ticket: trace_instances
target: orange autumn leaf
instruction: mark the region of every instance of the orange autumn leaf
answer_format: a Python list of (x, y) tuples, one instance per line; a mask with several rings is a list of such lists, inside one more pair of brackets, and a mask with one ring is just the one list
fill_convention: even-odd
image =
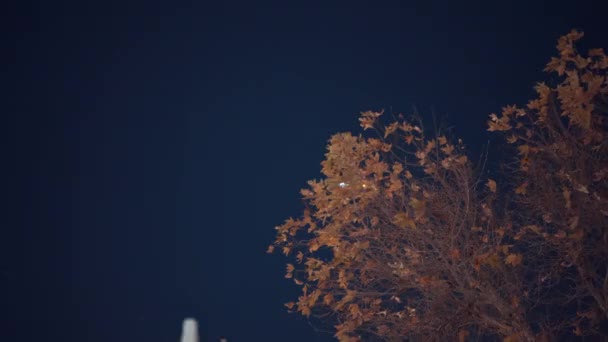
[[(428, 276), (422, 276), (424, 277), (420, 277), (418, 281), (422, 286), (426, 286), (431, 285), (433, 280), (432, 277)], [(397, 298), (398, 300), (398, 297), (394, 297)]]
[(298, 309), (302, 314), (303, 316), (308, 317), (310, 316), (311, 312), (311, 311), (310, 307), (306, 306), (299, 306)]
[(515, 266), (519, 265), (522, 261), (523, 260), (523, 256), (521, 254), (513, 253), (514, 254), (509, 254), (505, 259), (505, 264)]
[(487, 186), (491, 192), (495, 193), (496, 191), (496, 187), (497, 185), (495, 181), (491, 179), (488, 179)]
[(330, 305), (334, 302), (334, 298), (332, 294), (330, 292), (323, 297), (323, 302), (324, 304), (329, 306)]
[(525, 195), (527, 191), (528, 182), (525, 182), (523, 183), (515, 189), (515, 193), (518, 194)]
[(359, 119), (362, 128), (363, 126), (364, 130), (366, 130), (370, 128), (374, 128), (374, 125), (377, 120), (377, 118), (381, 116), (384, 112), (379, 112), (367, 111), (365, 112), (361, 112), (361, 116)]
[(286, 269), (286, 273), (285, 278), (292, 278), (293, 276), (293, 272), (295, 269), (293, 265), (291, 264), (287, 264)]
[(463, 165), (467, 163), (468, 159), (466, 156), (461, 156), (457, 158), (456, 161), (458, 164)]
[(422, 218), (425, 214), (426, 210), (426, 204), (425, 200), (421, 200), (414, 197), (412, 197), (409, 202), (410, 206), (414, 209), (414, 215), (416, 220), (418, 220)]
[(519, 297), (515, 296), (512, 296), (510, 300), (512, 308), (518, 308), (520, 304), (520, 300)]
[(485, 259), (485, 263), (490, 266), (494, 269), (498, 269), (500, 266), (500, 261), (499, 257), (497, 253), (492, 253)]
[(458, 333), (458, 341), (461, 342), (465, 342), (467, 337), (469, 336), (469, 331), (467, 330), (460, 330)]
[(394, 133), (397, 129), (399, 124), (400, 123), (396, 121), (389, 125), (390, 126), (385, 127), (385, 131), (384, 138), (386, 138), (390, 135)]
[(414, 220), (410, 218), (408, 214), (404, 212), (398, 212), (393, 218), (393, 223), (402, 228), (407, 228), (414, 229), (416, 228), (416, 224)]
[(389, 152), (392, 148), (392, 144), (382, 144), (380, 150), (384, 152)]
[(440, 150), (447, 155), (451, 155), (452, 154), (454, 150), (454, 146), (449, 144), (444, 146), (443, 145)]
[(358, 304), (350, 304), (349, 307), (349, 311), (351, 318), (356, 318), (361, 315), (361, 311)]

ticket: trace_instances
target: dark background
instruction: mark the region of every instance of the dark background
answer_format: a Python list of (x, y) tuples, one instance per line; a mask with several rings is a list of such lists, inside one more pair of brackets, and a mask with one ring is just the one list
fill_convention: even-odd
[(263, 253), (274, 237), (274, 227), (302, 209), (298, 191), (308, 179), (318, 177), (326, 142), (334, 132), (357, 129), (358, 112), (370, 109), (410, 113), (414, 104), (428, 118), (432, 106), (471, 147), (471, 158), (476, 159), (490, 136), (484, 131), (487, 115), (507, 104), (527, 102), (535, 82), (544, 78), (542, 68), (555, 52), (556, 39), (574, 27), (586, 32), (582, 47), (608, 47), (602, 1), (509, 2), (397, 1), (316, 6), (308, 2), (267, 3), (147, 1), (21, 3), (3, 8), (3, 98), (2, 128), (3, 212), (0, 224), (0, 341), (178, 341), (183, 318), (192, 316), (199, 321), (202, 341), (215, 341), (223, 334), (231, 341), (330, 341), (331, 335), (318, 335), (301, 316), (289, 315), (282, 304), (297, 297), (299, 289), (283, 277), (285, 257)]

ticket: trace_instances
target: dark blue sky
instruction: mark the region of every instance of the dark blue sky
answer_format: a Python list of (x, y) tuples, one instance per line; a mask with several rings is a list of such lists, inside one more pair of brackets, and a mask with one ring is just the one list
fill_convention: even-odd
[(2, 323), (0, 341), (177, 341), (184, 317), (196, 317), (201, 327), (201, 341), (214, 341), (223, 334), (231, 341), (331, 341), (331, 335), (317, 335), (302, 317), (287, 314), (283, 303), (296, 297), (298, 289), (283, 277), (285, 258), (263, 253), (274, 237), (274, 226), (302, 210), (298, 192), (307, 180), (318, 176), (326, 142), (332, 133), (356, 129), (359, 111), (384, 108), (409, 114), (414, 104), (426, 115), (432, 105), (471, 147), (474, 159), (488, 139), (485, 129), (486, 116), (506, 104), (526, 102), (560, 35), (575, 27), (586, 32), (583, 46), (608, 48), (599, 1), (579, 1), (577, 7), (540, 2), (462, 3), (389, 1), (379, 5), (350, 2), (334, 6), (313, 6), (309, 3), (273, 5), (256, 2), (208, 5), (204, 2), (48, 2), (9, 7), (3, 71), (6, 82), (2, 129), (5, 213), (1, 215), (0, 262), (0, 310)]

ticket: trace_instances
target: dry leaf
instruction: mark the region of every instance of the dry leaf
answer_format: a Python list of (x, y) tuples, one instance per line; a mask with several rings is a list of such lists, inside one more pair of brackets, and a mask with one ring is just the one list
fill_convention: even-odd
[(520, 254), (514, 253), (508, 255), (505, 260), (505, 263), (510, 265), (515, 266), (521, 263), (523, 258), (524, 257)]
[(286, 273), (285, 278), (292, 278), (293, 276), (293, 272), (295, 269), (293, 265), (291, 264), (287, 264), (286, 269)]
[(393, 223), (402, 228), (408, 228), (415, 229), (416, 225), (415, 221), (411, 218), (410, 218), (408, 214), (404, 212), (400, 212), (395, 215), (393, 219)]
[(457, 157), (456, 161), (458, 164), (463, 165), (468, 161), (468, 158), (466, 156), (462, 156), (458, 158)]
[(455, 260), (461, 259), (460, 258), (461, 254), (459, 249), (458, 249), (455, 248), (450, 251), (450, 257)]
[(324, 304), (329, 306), (330, 305), (334, 302), (334, 298), (332, 294), (330, 292), (323, 297), (323, 302)]
[(447, 155), (451, 155), (454, 150), (454, 146), (449, 144), (441, 148), (441, 151)]
[(491, 192), (495, 193), (496, 191), (496, 187), (497, 185), (495, 181), (491, 179), (488, 179), (487, 186), (490, 190)]
[(527, 190), (528, 182), (525, 182), (519, 186), (515, 189), (515, 193), (518, 194), (526, 194)]
[(511, 299), (511, 305), (514, 309), (515, 308), (519, 307), (520, 300), (519, 299), (517, 296), (512, 296)]
[(461, 342), (465, 342), (467, 337), (469, 336), (469, 331), (465, 330), (460, 330), (458, 333), (458, 341)]

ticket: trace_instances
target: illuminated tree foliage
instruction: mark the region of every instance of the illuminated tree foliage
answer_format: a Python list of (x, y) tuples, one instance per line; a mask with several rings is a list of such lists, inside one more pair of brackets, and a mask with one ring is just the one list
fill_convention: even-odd
[(608, 58), (602, 49), (590, 49), (585, 57), (576, 50), (575, 42), (584, 36), (581, 32), (573, 31), (558, 40), (559, 56), (551, 59), (544, 70), (558, 75), (560, 82), (553, 87), (541, 82), (535, 87), (538, 97), (530, 101), (525, 108), (510, 106), (504, 108), (500, 117), (492, 113), (488, 130), (503, 132), (509, 144), (513, 144), (518, 154), (515, 168), (511, 170), (516, 183), (512, 190), (515, 194), (515, 206), (520, 214), (513, 220), (521, 227), (518, 236), (522, 244), (527, 244), (527, 250), (535, 251), (536, 280), (535, 293), (540, 306), (568, 308), (575, 315), (555, 318), (552, 329), (556, 331), (570, 329), (574, 335), (593, 335), (601, 333), (597, 330), (600, 323), (608, 318), (608, 148), (606, 137), (608, 113)]
[[(331, 137), (322, 167), (323, 179), (308, 181), (309, 187), (301, 190), (306, 209), (301, 218), (290, 218), (277, 228), (277, 239), (267, 252), (277, 249), (295, 260), (287, 265), (285, 276), (303, 288), (299, 300), (285, 304), (289, 310), (333, 324), (336, 338), (341, 341), (378, 340), (399, 341), (460, 340), (490, 338), (508, 341), (530, 341), (553, 333), (598, 334), (598, 324), (606, 318), (608, 278), (606, 264), (608, 249), (607, 214), (605, 119), (608, 59), (601, 50), (591, 50), (586, 58), (579, 56), (572, 45), (582, 34), (573, 32), (561, 39), (558, 47), (561, 57), (552, 59), (547, 68), (565, 78), (555, 89), (540, 83), (537, 89), (540, 96), (523, 109), (513, 106), (505, 108), (501, 116), (491, 114), (490, 131), (502, 131), (517, 149), (519, 167), (512, 171), (513, 187), (477, 175), (465, 153), (464, 142), (438, 133), (430, 138), (425, 135), (420, 121), (399, 117), (385, 120), (382, 112), (364, 111), (359, 120), (365, 132), (358, 136), (342, 132)], [(560, 316), (549, 315), (539, 320), (538, 311), (567, 307)], [(509, 201), (512, 192), (517, 200)]]
[(377, 137), (357, 137), (347, 133), (337, 134), (331, 138), (322, 171), (326, 179), (309, 182), (310, 188), (301, 190), (308, 207), (301, 219), (288, 219), (278, 230), (277, 244), (286, 255), (295, 254), (296, 264), (288, 264), (286, 276), (304, 287), (298, 302), (286, 305), (306, 316), (313, 314), (336, 321), (336, 337), (341, 340), (364, 337), (368, 340), (374, 337), (390, 340), (401, 340), (405, 335), (426, 340), (448, 336), (463, 338), (470, 333), (509, 336), (518, 333), (526, 334), (529, 329), (519, 305), (523, 287), (518, 268), (523, 259), (503, 237), (510, 228), (500, 226), (491, 208), (495, 189), (491, 186), (482, 192), (484, 185), (474, 177), (469, 160), (463, 153), (463, 143), (451, 143), (444, 135), (428, 140), (420, 127), (400, 118), (383, 128), (377, 123), (381, 113), (364, 112), (360, 119), (362, 127), (379, 132)]

